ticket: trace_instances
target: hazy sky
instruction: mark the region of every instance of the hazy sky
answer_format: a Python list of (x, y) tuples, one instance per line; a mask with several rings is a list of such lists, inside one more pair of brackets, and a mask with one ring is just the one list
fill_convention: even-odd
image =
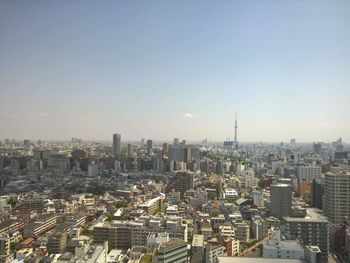
[(276, 1), (255, 0), (219, 1), (162, 0), (156, 1), (105, 0), (101, 1), (24, 1), (2, 0), (0, 4), (0, 138), (15, 138), (68, 139), (73, 136), (88, 139), (111, 139), (112, 133), (118, 132), (122, 134), (122, 139), (169, 139), (177, 137), (193, 140), (201, 139), (222, 140), (233, 135), (234, 112), (238, 112), (238, 141), (286, 141), (293, 137), (300, 141), (335, 140), (338, 136), (350, 141), (350, 1)]

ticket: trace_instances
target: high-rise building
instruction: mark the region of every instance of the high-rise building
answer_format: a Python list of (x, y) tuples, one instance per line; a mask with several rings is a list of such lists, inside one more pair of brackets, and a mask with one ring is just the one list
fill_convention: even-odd
[(319, 179), (321, 176), (321, 167), (319, 166), (298, 166), (297, 169), (297, 173), (298, 181), (301, 182), (304, 180), (311, 182), (316, 179)]
[(152, 151), (153, 144), (152, 140), (148, 139), (150, 140), (147, 140), (147, 155), (150, 156)]
[(307, 216), (299, 218), (295, 217), (284, 217), (284, 224), (282, 228), (284, 233), (285, 238), (293, 240), (298, 239), (302, 242), (303, 246), (308, 246), (310, 245), (319, 247), (321, 251), (321, 259), (320, 263), (328, 262), (329, 242), (329, 223), (327, 219), (323, 216), (315, 209), (307, 209)]
[(172, 190), (173, 189), (181, 193), (181, 196), (183, 196), (186, 191), (190, 189), (193, 189), (194, 184), (193, 183), (193, 173), (185, 171), (179, 171), (181, 172), (176, 172), (176, 174), (171, 178), (169, 183), (167, 187), (167, 192), (171, 192)]
[(321, 154), (322, 150), (322, 144), (320, 143), (314, 143), (313, 145), (313, 149), (314, 153), (318, 154), (319, 155)]
[(129, 142), (127, 146), (127, 150), (128, 156), (129, 156), (133, 155), (132, 144), (130, 143)]
[(319, 209), (323, 209), (323, 205), (324, 187), (324, 182), (323, 182), (320, 180), (313, 180), (311, 187), (311, 206)]
[(292, 189), (290, 185), (288, 184), (276, 183), (278, 184), (271, 185), (270, 189), (271, 191), (271, 214), (274, 216), (278, 218), (283, 218), (281, 217), (289, 216), (291, 212), (292, 200)]
[(347, 219), (350, 215), (350, 172), (346, 171), (339, 171), (337, 172), (332, 172), (326, 173), (325, 178), (324, 206), (325, 215), (329, 218), (332, 223), (341, 223)]
[(117, 134), (113, 134), (113, 138), (112, 153), (114, 156), (119, 157), (121, 152), (121, 135), (116, 133)]

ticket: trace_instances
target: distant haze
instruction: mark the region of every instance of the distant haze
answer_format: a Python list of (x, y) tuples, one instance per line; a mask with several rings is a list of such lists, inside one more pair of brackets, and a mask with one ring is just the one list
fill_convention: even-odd
[(122, 139), (148, 138), (161, 140), (177, 137), (189, 140), (222, 140), (234, 137), (234, 113), (238, 112), (238, 141), (287, 141), (291, 138), (301, 141), (330, 141), (340, 137), (345, 141), (350, 141), (350, 1), (186, 1), (15, 1), (0, 1), (0, 139), (17, 138), (66, 139), (72, 137), (88, 139), (112, 139), (112, 133), (122, 133)]

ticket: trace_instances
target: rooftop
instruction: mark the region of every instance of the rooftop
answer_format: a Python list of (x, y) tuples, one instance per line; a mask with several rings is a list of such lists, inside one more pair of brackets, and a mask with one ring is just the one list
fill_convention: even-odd
[(317, 209), (316, 209), (311, 208), (307, 209), (307, 214), (304, 218), (290, 217), (284, 217), (284, 220), (288, 222), (308, 222), (323, 223), (327, 223), (329, 222), (325, 216), (321, 214), (321, 211)]
[(183, 241), (185, 240), (177, 239), (172, 239), (167, 242), (163, 243), (161, 243), (158, 250), (160, 251), (158, 252), (161, 252), (174, 247), (185, 244), (187, 247), (187, 242)]
[(239, 257), (218, 257), (218, 263), (262, 263), (301, 263), (304, 261), (297, 259), (289, 259), (269, 258), (259, 258)]
[(204, 235), (197, 235), (199, 234), (193, 236), (192, 246), (203, 246), (204, 242)]

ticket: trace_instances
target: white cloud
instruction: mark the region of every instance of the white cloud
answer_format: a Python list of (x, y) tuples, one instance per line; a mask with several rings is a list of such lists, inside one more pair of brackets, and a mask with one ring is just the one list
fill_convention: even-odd
[(184, 116), (186, 118), (193, 118), (194, 116), (190, 113), (185, 113)]

